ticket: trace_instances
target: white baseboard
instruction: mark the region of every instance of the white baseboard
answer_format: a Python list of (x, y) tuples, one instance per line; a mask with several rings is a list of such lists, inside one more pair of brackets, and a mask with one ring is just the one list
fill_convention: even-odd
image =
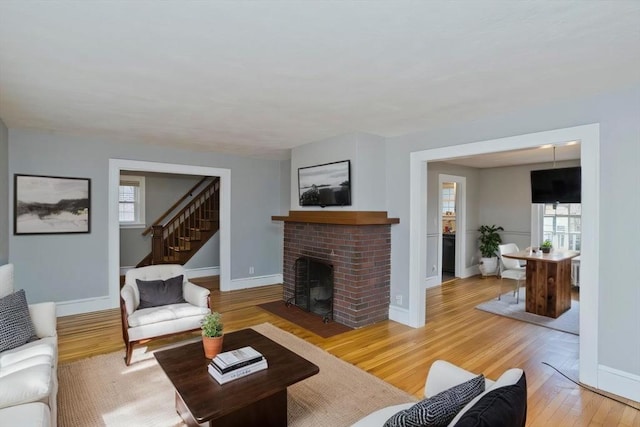
[(275, 284), (279, 284), (283, 283), (283, 274), (272, 274), (274, 275), (269, 275), (252, 277), (235, 279), (232, 279), (230, 285), (230, 290), (235, 290), (258, 287), (263, 286)]
[(194, 278), (214, 276), (220, 276), (220, 269), (219, 265), (214, 267), (206, 267), (190, 269), (186, 270), (188, 279)]
[(479, 265), (475, 265), (470, 267), (465, 268), (461, 277), (462, 278), (466, 278), (480, 274)]
[(598, 365), (598, 388), (605, 391), (630, 399), (636, 402), (640, 402), (640, 376), (606, 366), (602, 365)]
[(56, 316), (58, 317), (92, 312), (105, 310), (114, 308), (112, 305), (108, 296), (104, 296), (102, 297), (97, 297), (78, 300), (74, 300), (59, 302), (56, 303)]
[(426, 278), (424, 283), (425, 289), (430, 288), (436, 287), (441, 285), (441, 281), (439, 280), (438, 276), (432, 276)]
[(409, 311), (408, 309), (392, 305), (389, 305), (389, 319), (405, 325), (409, 325)]

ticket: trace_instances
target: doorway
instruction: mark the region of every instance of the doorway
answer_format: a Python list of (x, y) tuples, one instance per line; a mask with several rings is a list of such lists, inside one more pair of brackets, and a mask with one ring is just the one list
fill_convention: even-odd
[(444, 147), (410, 153), (410, 234), (419, 237), (410, 241), (409, 272), (409, 325), (415, 327), (423, 326), (425, 321), (426, 286), (421, 278), (425, 277), (425, 266), (422, 261), (427, 255), (426, 232), (426, 205), (423, 198), (427, 184), (427, 162), (497, 152), (537, 147), (547, 144), (553, 144), (558, 141), (580, 141), (581, 147), (583, 218), (582, 251), (581, 306), (585, 308), (580, 312), (580, 381), (598, 388), (599, 363), (598, 352), (599, 305), (597, 297), (599, 293), (599, 252), (598, 245), (600, 229), (599, 200), (600, 171), (599, 164), (600, 141), (598, 124), (593, 124), (567, 128)]
[(438, 216), (440, 224), (438, 232), (439, 249), (438, 253), (440, 278), (439, 282), (443, 283), (461, 277), (467, 277), (466, 266), (466, 177), (446, 174), (438, 174), (439, 185), (438, 204)]
[(220, 180), (220, 231), (220, 291), (230, 290), (231, 283), (230, 274), (230, 255), (231, 251), (230, 238), (230, 203), (231, 199), (230, 190), (231, 170), (227, 169), (177, 164), (160, 163), (143, 161), (116, 159), (109, 159), (108, 204), (108, 279), (110, 308), (119, 306), (119, 291), (120, 287), (119, 270), (120, 259), (119, 255), (120, 245), (118, 198), (121, 170), (157, 172), (172, 174), (209, 176), (218, 176)]

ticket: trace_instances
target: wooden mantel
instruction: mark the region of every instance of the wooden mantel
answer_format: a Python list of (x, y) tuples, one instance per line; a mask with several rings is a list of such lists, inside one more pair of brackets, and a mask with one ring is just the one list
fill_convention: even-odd
[(375, 225), (398, 224), (400, 218), (388, 218), (386, 211), (290, 211), (288, 216), (272, 216), (272, 220), (277, 221), (292, 222), (348, 225)]

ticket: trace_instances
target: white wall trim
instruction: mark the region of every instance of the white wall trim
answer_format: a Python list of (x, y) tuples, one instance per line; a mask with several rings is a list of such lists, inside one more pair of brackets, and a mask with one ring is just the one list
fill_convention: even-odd
[(146, 171), (188, 175), (211, 176), (218, 176), (220, 180), (220, 285), (221, 291), (230, 290), (230, 259), (231, 247), (230, 238), (231, 210), (230, 206), (231, 196), (231, 173), (230, 169), (142, 161), (122, 159), (109, 159), (108, 210), (108, 284), (109, 302), (107, 306), (99, 309), (119, 307), (119, 263), (120, 239), (118, 215), (118, 189), (121, 170), (134, 171)]
[(92, 298), (82, 299), (65, 301), (56, 303), (56, 316), (59, 317), (85, 313), (106, 310), (106, 309), (115, 308), (111, 306), (111, 296), (104, 296)]
[(235, 279), (231, 280), (230, 286), (228, 290), (236, 290), (249, 288), (253, 288), (257, 287), (283, 283), (283, 274), (274, 274), (272, 275), (268, 275), (252, 277)]
[(424, 288), (426, 292), (426, 289), (436, 287), (441, 285), (441, 276), (439, 275), (437, 276), (431, 276), (426, 278), (424, 282)]
[(211, 267), (203, 267), (190, 269), (186, 269), (188, 279), (189, 278), (196, 278), (214, 276), (220, 276), (220, 266), (213, 266)]
[(389, 305), (389, 320), (395, 321), (404, 324), (408, 324), (409, 320), (409, 310), (405, 308), (400, 307), (393, 305)]
[(616, 369), (603, 365), (599, 365), (599, 370), (598, 377), (599, 388), (640, 403), (640, 376)]
[(581, 255), (584, 281), (581, 285), (581, 304), (584, 308), (580, 310), (580, 381), (598, 388), (598, 325), (599, 307), (598, 303), (599, 287), (599, 252), (598, 248), (600, 215), (600, 171), (599, 167), (600, 155), (600, 144), (599, 123), (573, 127), (444, 147), (410, 153), (410, 204), (409, 221), (410, 235), (418, 237), (410, 240), (409, 269), (409, 325), (415, 327), (423, 326), (425, 322), (425, 296), (421, 294), (426, 258), (426, 229), (427, 201), (425, 196), (427, 185), (427, 162), (488, 153), (528, 148), (577, 140), (581, 142), (582, 194), (583, 215), (582, 222), (582, 251)]
[(459, 277), (463, 278), (467, 278), (475, 275), (479, 275), (480, 274), (479, 265), (478, 266), (477, 264), (470, 267), (466, 267), (463, 271), (463, 275)]

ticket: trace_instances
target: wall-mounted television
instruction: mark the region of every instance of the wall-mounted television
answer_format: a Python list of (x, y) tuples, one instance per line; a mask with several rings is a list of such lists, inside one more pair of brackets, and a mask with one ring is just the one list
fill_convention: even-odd
[(300, 206), (318, 206), (322, 207), (331, 206), (351, 206), (350, 160), (345, 160), (336, 162), (306, 167), (298, 168), (299, 190), (299, 202)]
[(581, 203), (581, 167), (569, 167), (567, 168), (558, 168), (542, 170), (533, 170), (530, 172), (531, 176), (531, 203)]

